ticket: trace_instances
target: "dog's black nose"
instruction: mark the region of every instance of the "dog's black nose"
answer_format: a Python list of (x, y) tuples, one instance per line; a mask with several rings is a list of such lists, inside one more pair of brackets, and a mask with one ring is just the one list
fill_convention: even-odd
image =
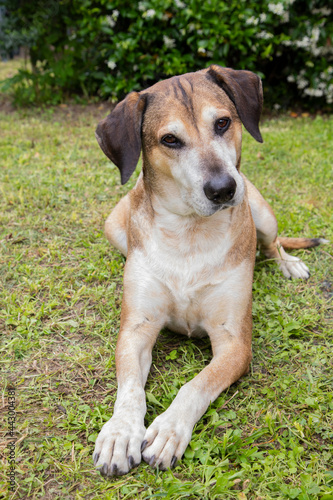
[(205, 194), (208, 199), (214, 203), (218, 204), (222, 204), (231, 201), (235, 194), (237, 185), (233, 177), (227, 174), (220, 177), (214, 178), (206, 183), (203, 188)]

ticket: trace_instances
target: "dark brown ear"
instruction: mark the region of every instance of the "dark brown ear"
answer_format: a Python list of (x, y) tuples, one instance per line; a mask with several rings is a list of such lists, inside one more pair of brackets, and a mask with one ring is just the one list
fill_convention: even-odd
[(141, 127), (146, 100), (143, 96), (136, 92), (131, 92), (124, 100), (120, 102), (108, 116), (98, 124), (95, 134), (98, 142), (105, 155), (119, 168), (121, 175), (121, 183), (124, 184), (128, 181), (135, 169), (139, 159), (141, 148)]
[(250, 134), (259, 142), (263, 141), (259, 128), (259, 121), (262, 110), (263, 102), (263, 94), (261, 80), (257, 75), (249, 71), (241, 70), (235, 70), (228, 68), (223, 68), (217, 65), (211, 65), (207, 71), (207, 76), (223, 89), (235, 106), (238, 114), (243, 124)]

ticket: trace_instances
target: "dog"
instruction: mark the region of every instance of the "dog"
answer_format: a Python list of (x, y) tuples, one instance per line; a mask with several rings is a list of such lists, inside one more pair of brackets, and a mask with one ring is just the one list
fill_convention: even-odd
[[(93, 458), (96, 466), (103, 476), (123, 475), (140, 463), (142, 458), (151, 466), (164, 470), (173, 467), (182, 456), (191, 439), (193, 427), (220, 393), (248, 372), (251, 359), (252, 305), (252, 283), (257, 241), (264, 256), (275, 260), (286, 278), (309, 278), (309, 270), (299, 258), (287, 254), (284, 248), (308, 248), (323, 243), (321, 239), (277, 237), (277, 221), (271, 208), (258, 191), (240, 171), (241, 158), (242, 124), (257, 141), (262, 142), (259, 124), (263, 101), (262, 85), (259, 77), (252, 72), (213, 65), (206, 69), (164, 80), (143, 91), (130, 93), (96, 128), (96, 137), (103, 152), (120, 170), (122, 184), (126, 183), (135, 169), (142, 149), (143, 167), (135, 187), (116, 206), (106, 221), (105, 230), (108, 241), (126, 257), (120, 330), (116, 348), (117, 397), (112, 418), (103, 426), (96, 440)], [(211, 362), (196, 376), (182, 387), (169, 408), (146, 429), (144, 423), (146, 408), (144, 388), (151, 365), (153, 346), (162, 327), (192, 337), (210, 336), (213, 356)]]

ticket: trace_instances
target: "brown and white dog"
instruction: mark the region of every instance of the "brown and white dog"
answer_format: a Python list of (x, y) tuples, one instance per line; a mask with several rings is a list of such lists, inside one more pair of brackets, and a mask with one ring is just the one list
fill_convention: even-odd
[[(143, 168), (135, 187), (116, 206), (106, 221), (106, 235), (109, 241), (127, 257), (124, 278), (124, 292), (119, 336), (116, 349), (116, 362), (118, 390), (112, 418), (102, 427), (95, 445), (94, 464), (106, 476), (124, 474), (143, 460), (162, 469), (174, 466), (187, 447), (195, 424), (221, 392), (248, 372), (251, 359), (252, 301), (252, 283), (257, 239), (263, 253), (269, 258), (275, 259), (285, 277), (308, 278), (309, 271), (299, 258), (287, 254), (283, 248), (303, 248), (317, 245), (324, 241), (319, 239), (277, 238), (277, 221), (271, 209), (254, 186), (240, 173), (242, 124), (257, 141), (263, 141), (258, 127), (263, 98), (260, 78), (251, 72), (234, 70), (213, 65), (208, 69), (171, 78), (138, 93), (132, 91), (97, 127), (96, 135), (103, 152), (120, 168), (122, 184), (127, 181), (135, 169), (142, 149)], [(193, 337), (209, 336), (213, 353), (212, 361), (195, 377), (181, 388), (172, 404), (146, 430), (144, 424), (146, 408), (144, 388), (150, 368), (152, 348), (162, 327)]]

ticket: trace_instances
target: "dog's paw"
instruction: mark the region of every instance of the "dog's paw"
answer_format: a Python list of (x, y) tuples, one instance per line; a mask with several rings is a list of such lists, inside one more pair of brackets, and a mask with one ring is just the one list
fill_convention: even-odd
[(285, 253), (285, 255), (282, 260), (278, 260), (278, 264), (283, 274), (287, 278), (291, 278), (308, 279), (310, 275), (308, 267), (298, 258)]
[(182, 457), (191, 439), (192, 429), (187, 423), (182, 421), (176, 415), (172, 415), (167, 411), (157, 417), (147, 430), (142, 444), (143, 458), (150, 466), (157, 467), (161, 470), (174, 467), (178, 459)]
[(114, 415), (102, 428), (96, 440), (93, 458), (96, 468), (100, 471), (103, 476), (109, 476), (122, 475), (128, 473), (130, 469), (138, 465), (141, 461), (141, 446), (146, 429), (140, 419), (136, 419), (131, 415)]

